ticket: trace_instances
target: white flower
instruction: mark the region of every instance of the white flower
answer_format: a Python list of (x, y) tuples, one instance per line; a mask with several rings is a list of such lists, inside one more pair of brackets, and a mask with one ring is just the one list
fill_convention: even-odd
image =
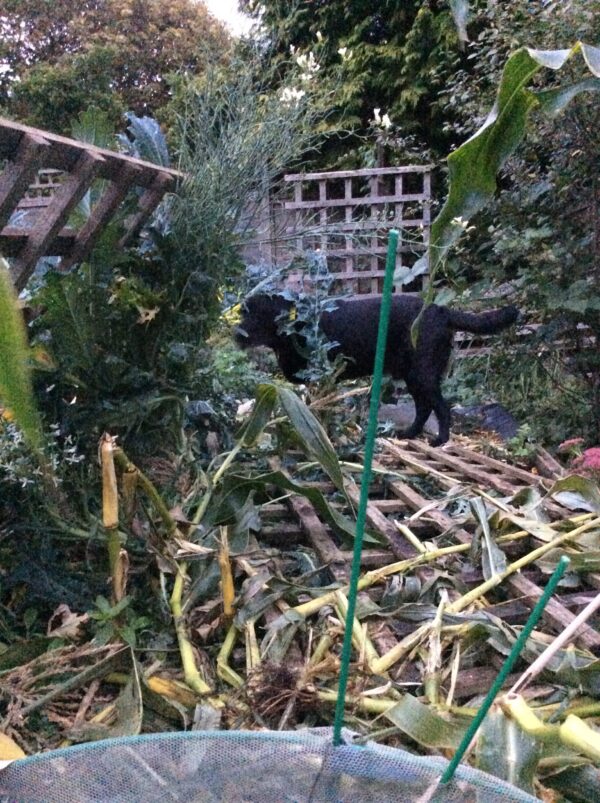
[(318, 42), (322, 42), (323, 38), (323, 35), (321, 31), (319, 29), (316, 33), (316, 38)]
[(474, 230), (475, 226), (469, 226), (469, 221), (459, 216), (452, 219), (451, 224), (458, 227), (462, 228), (466, 232)]
[(382, 117), (380, 108), (374, 108), (373, 111), (374, 116), (372, 122), (376, 126), (380, 127), (386, 130), (392, 127), (392, 122), (388, 114), (384, 113)]
[(342, 61), (346, 62), (350, 60), (352, 58), (353, 52), (354, 51), (350, 50), (346, 47), (342, 47), (338, 49), (337, 53), (341, 56), (342, 60)]
[(280, 102), (288, 104), (294, 103), (298, 103), (302, 97), (306, 94), (304, 90), (299, 90), (294, 87), (284, 87), (280, 93), (279, 98)]
[(301, 75), (301, 80), (306, 81), (311, 80), (314, 75), (320, 70), (320, 65), (316, 60), (314, 54), (311, 50), (308, 54), (300, 54), (296, 59), (296, 63), (303, 71)]

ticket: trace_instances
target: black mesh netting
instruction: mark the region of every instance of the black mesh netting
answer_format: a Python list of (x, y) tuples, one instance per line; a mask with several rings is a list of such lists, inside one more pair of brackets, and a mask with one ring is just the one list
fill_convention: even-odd
[(169, 801), (241, 803), (319, 803), (323, 802), (384, 803), (391, 801), (443, 801), (495, 803), (501, 801), (533, 801), (537, 799), (498, 779), (467, 767), (460, 766), (452, 783), (433, 791), (448, 762), (440, 758), (415, 756), (407, 752), (374, 744), (332, 746), (331, 731), (327, 729), (320, 733), (312, 731), (282, 733), (264, 732), (196, 732), (163, 734), (102, 741), (58, 750), (14, 762), (0, 772), (0, 802), (6, 803), (165, 803)]

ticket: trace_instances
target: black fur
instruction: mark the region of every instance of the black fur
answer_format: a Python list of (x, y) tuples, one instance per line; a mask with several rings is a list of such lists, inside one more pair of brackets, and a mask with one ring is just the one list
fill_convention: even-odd
[[(421, 298), (405, 295), (393, 295), (390, 317), (384, 371), (396, 380), (403, 379), (415, 403), (416, 418), (404, 437), (414, 437), (420, 433), (431, 412), (435, 412), (439, 425), (438, 445), (448, 440), (450, 425), (450, 407), (441, 394), (441, 382), (449, 361), (454, 331), (461, 330), (479, 334), (495, 333), (513, 324), (518, 316), (518, 310), (512, 306), (481, 313), (470, 313), (432, 304), (427, 307), (421, 319), (416, 350), (411, 343), (411, 327), (422, 306)], [(341, 299), (335, 311), (322, 313), (320, 326), (328, 339), (339, 344), (328, 353), (332, 360), (340, 353), (348, 360), (342, 377), (350, 379), (371, 375), (374, 364), (381, 298), (373, 297)], [(306, 367), (307, 362), (296, 346), (302, 346), (301, 328), (295, 337), (281, 331), (281, 321), (291, 310), (293, 303), (277, 295), (256, 294), (245, 299), (241, 323), (236, 332), (236, 341), (243, 349), (261, 345), (274, 349), (281, 371), (289, 381), (298, 382), (297, 372)]]

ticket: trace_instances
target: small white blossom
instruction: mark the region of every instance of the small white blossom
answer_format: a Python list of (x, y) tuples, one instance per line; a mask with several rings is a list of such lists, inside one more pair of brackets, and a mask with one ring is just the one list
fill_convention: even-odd
[(475, 227), (469, 225), (469, 221), (459, 216), (452, 219), (451, 224), (458, 227), (462, 228), (466, 232), (474, 230)]
[(374, 117), (371, 123), (375, 126), (388, 130), (392, 127), (392, 121), (387, 113), (381, 114), (381, 108), (374, 108), (373, 113)]
[(342, 61), (346, 62), (350, 60), (352, 57), (353, 53), (354, 52), (346, 47), (342, 47), (338, 49), (337, 53), (341, 56), (342, 60)]
[(308, 54), (301, 54), (296, 57), (296, 62), (303, 72), (300, 77), (304, 81), (309, 81), (320, 69), (320, 65), (316, 60), (314, 54), (311, 50)]
[(279, 95), (280, 102), (288, 104), (294, 103), (298, 103), (305, 94), (306, 94), (304, 90), (300, 90), (294, 87), (286, 87), (282, 89)]
[(323, 38), (323, 35), (321, 31), (319, 29), (316, 33), (316, 38), (318, 42), (322, 42)]

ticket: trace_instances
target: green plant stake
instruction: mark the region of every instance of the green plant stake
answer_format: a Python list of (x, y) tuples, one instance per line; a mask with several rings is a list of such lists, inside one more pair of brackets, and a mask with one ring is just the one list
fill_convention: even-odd
[(371, 391), (369, 419), (365, 444), (364, 467), (361, 486), (351, 573), (348, 594), (348, 605), (341, 661), (339, 682), (334, 721), (333, 743), (335, 747), (341, 744), (341, 732), (344, 716), (345, 698), (348, 680), (352, 645), (352, 632), (356, 606), (356, 602), (369, 489), (377, 425), (377, 419), (380, 397), (389, 318), (391, 305), (396, 254), (399, 234), (397, 230), (392, 230), (389, 235), (387, 257), (379, 324), (373, 379)]
[(454, 756), (441, 778), (440, 783), (445, 784), (451, 780), (464, 754), (467, 750), (479, 727), (503, 684), (520, 654), (528, 638), (535, 626), (570, 562), (568, 557), (562, 556), (542, 595), (533, 609), (495, 681), (466, 732)]

